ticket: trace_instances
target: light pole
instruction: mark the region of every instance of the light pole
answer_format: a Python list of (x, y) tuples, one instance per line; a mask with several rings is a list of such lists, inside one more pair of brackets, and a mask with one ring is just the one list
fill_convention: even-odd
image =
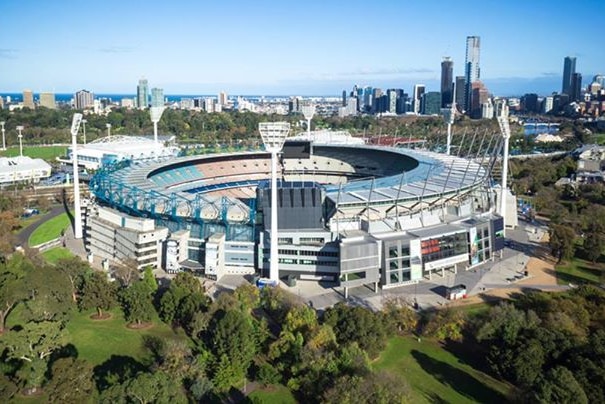
[(24, 126), (20, 125), (16, 127), (16, 128), (18, 132), (19, 145), (20, 149), (20, 156), (23, 156), (22, 137), (22, 131), (24, 128)]
[(79, 173), (77, 153), (77, 136), (79, 131), (79, 127), (82, 120), (82, 114), (76, 112), (73, 116), (71, 129), (72, 141), (72, 158), (73, 172), (74, 194), (74, 237), (77, 239), (81, 239), (83, 235), (82, 232), (82, 225), (80, 201), (79, 178)]
[(501, 197), (501, 202), (500, 213), (503, 218), (503, 232), (505, 235), (506, 223), (506, 199), (508, 168), (509, 147), (510, 131), (510, 127), (508, 117), (508, 107), (504, 104), (501, 115), (498, 118), (501, 133), (504, 140), (504, 144), (502, 160), (502, 174)]
[(1, 121), (0, 123), (2, 135), (2, 150), (6, 150), (5, 132), (5, 121)]
[(156, 152), (156, 158), (159, 154), (158, 135), (158, 124), (159, 120), (160, 120), (165, 108), (163, 106), (159, 107), (155, 106), (150, 108), (150, 113), (151, 119), (153, 123), (154, 137), (154, 141)]
[(307, 132), (308, 140), (310, 140), (311, 125), (311, 121), (315, 113), (315, 106), (311, 104), (312, 105), (306, 105), (302, 106), (302, 111), (304, 116), (307, 121)]
[(83, 144), (85, 144), (87, 143), (86, 136), (86, 125), (87, 121), (86, 119), (82, 119), (81, 121), (83, 128)]
[(442, 108), (442, 112), (444, 120), (447, 125), (447, 132), (446, 155), (450, 155), (451, 148), (452, 132), (452, 126), (454, 122), (455, 115), (454, 108), (454, 103), (451, 108)]
[(112, 127), (111, 123), (106, 123), (107, 133), (108, 138), (112, 137), (111, 136), (111, 125)]
[(269, 277), (271, 281), (279, 281), (278, 252), (278, 237), (277, 190), (277, 169), (278, 153), (281, 152), (284, 142), (290, 130), (290, 124), (286, 122), (261, 122), (259, 125), (259, 131), (267, 151), (271, 153), (271, 210), (270, 249), (270, 266)]

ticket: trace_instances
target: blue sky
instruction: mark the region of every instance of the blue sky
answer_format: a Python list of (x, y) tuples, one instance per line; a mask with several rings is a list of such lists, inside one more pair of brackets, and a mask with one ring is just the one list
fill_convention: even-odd
[(598, 73), (605, 73), (605, 56), (600, 23), (605, 13), (605, 0), (546, 0), (470, 1), (410, 0), (324, 1), (309, 0), (287, 1), (121, 0), (86, 1), (0, 0), (0, 92), (19, 92), (26, 88), (39, 91), (72, 92), (84, 88), (100, 93), (134, 93), (139, 77), (147, 78), (151, 86), (164, 88), (165, 94), (211, 94), (224, 90), (230, 94), (267, 94), (336, 95), (355, 84), (386, 88), (402, 88), (410, 92), (414, 83), (425, 83), (429, 90), (437, 90), (442, 56), (451, 56), (454, 61), (454, 75), (463, 75), (466, 35), (481, 36), (481, 77), (493, 93), (501, 96), (534, 91), (544, 95), (560, 89), (564, 56), (577, 56), (577, 71), (583, 74), (585, 83)]

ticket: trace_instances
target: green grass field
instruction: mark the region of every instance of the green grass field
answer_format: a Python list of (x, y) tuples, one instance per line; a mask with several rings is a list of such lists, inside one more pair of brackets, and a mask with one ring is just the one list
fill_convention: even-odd
[(47, 262), (54, 264), (59, 260), (65, 258), (70, 258), (74, 256), (70, 251), (65, 248), (61, 247), (56, 247), (43, 252), (42, 255)]
[(587, 283), (592, 284), (602, 284), (605, 271), (605, 264), (598, 262), (594, 264), (588, 261), (575, 257), (573, 259), (556, 266), (556, 272), (558, 284), (566, 285), (570, 283), (575, 284), (583, 284)]
[(257, 390), (251, 393), (248, 397), (252, 402), (256, 403), (279, 404), (296, 404), (297, 402), (293, 395), (287, 387), (280, 385), (275, 386), (268, 386), (264, 388)]
[(412, 403), (426, 402), (459, 403), (490, 403), (507, 402), (506, 398), (510, 393), (511, 387), (464, 363), (451, 353), (446, 350), (435, 341), (423, 339), (419, 343), (414, 337), (397, 337), (390, 340), (386, 349), (374, 365), (377, 370), (383, 369), (399, 373), (407, 380), (412, 390)]
[[(23, 155), (33, 158), (39, 158), (43, 159), (47, 161), (52, 161), (56, 160), (56, 157), (63, 156), (66, 154), (67, 146), (31, 146), (23, 145)], [(0, 151), (0, 156), (7, 157), (13, 157), (19, 155), (19, 146), (15, 147), (10, 147), (5, 151)]]
[(88, 361), (95, 366), (101, 364), (114, 356), (128, 356), (138, 361), (145, 361), (147, 353), (143, 346), (143, 336), (148, 335), (157, 336), (164, 340), (175, 339), (187, 341), (185, 334), (177, 334), (167, 325), (156, 319), (151, 327), (147, 329), (135, 330), (127, 328), (126, 323), (120, 310), (115, 309), (111, 311), (112, 317), (106, 320), (92, 320), (89, 316), (95, 312), (79, 313), (75, 314), (68, 323), (67, 328), (69, 335), (69, 342), (74, 345), (78, 353), (78, 357)]
[(56, 238), (60, 236), (61, 232), (65, 230), (69, 226), (70, 222), (69, 218), (65, 212), (47, 221), (38, 227), (31, 235), (29, 241), (29, 246), (35, 246), (46, 242)]

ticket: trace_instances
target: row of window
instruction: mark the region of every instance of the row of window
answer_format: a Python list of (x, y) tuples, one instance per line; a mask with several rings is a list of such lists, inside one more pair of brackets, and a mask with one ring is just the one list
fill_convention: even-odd
[[(337, 257), (339, 256), (338, 252), (326, 251), (321, 251), (299, 250), (295, 250), (285, 249), (283, 250), (278, 250), (278, 254), (289, 255), (312, 256), (333, 257)], [(271, 253), (268, 250), (267, 253)]]

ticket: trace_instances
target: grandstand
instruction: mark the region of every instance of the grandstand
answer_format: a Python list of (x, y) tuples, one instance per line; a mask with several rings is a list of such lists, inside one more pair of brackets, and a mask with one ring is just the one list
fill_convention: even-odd
[[(286, 144), (280, 163), (278, 189), (279, 259), (280, 275), (312, 280), (327, 280), (351, 287), (369, 283), (387, 288), (428, 279), (447, 270), (464, 269), (491, 258), (502, 246), (502, 218), (495, 214), (495, 197), (491, 186), (490, 172), (501, 146), (499, 141), (482, 141), (474, 156), (463, 158), (420, 150), (368, 145), (347, 141), (330, 144), (325, 137), (316, 142), (298, 138), (292, 149)], [(268, 196), (272, 191), (269, 186), (270, 154), (262, 151), (173, 158), (168, 161), (146, 160), (130, 161), (100, 169), (89, 185), (97, 201), (134, 216), (152, 218), (171, 233), (178, 234), (179, 248), (187, 250), (187, 259), (210, 269), (205, 275), (216, 278), (228, 273), (263, 273), (268, 270), (270, 233)]]

